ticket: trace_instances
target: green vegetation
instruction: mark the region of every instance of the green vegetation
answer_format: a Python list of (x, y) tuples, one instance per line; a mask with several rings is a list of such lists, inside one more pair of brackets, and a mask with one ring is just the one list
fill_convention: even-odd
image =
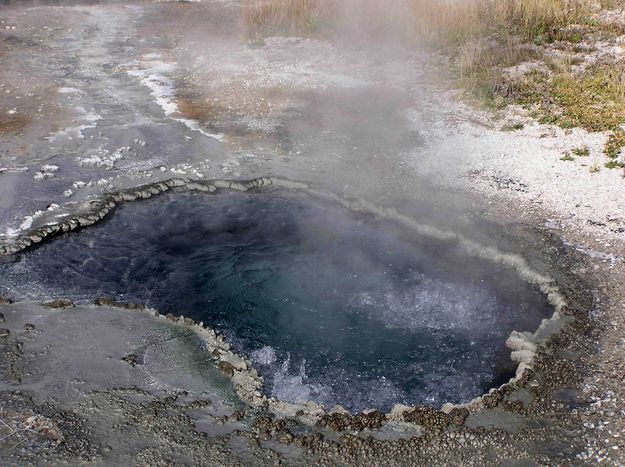
[(590, 151), (588, 147), (584, 146), (585, 147), (573, 148), (571, 152), (576, 156), (579, 157), (587, 157), (590, 155)]
[(560, 123), (565, 127), (578, 126), (594, 131), (603, 131), (613, 129), (625, 121), (625, 66), (619, 64), (602, 66), (591, 69), (579, 75), (575, 75), (570, 73), (557, 76), (553, 78), (550, 91), (554, 101), (562, 110), (563, 114)]
[(582, 147), (574, 148), (570, 151), (565, 151), (560, 159), (560, 160), (565, 161), (573, 161), (577, 157), (588, 157), (590, 154), (590, 150), (586, 146)]
[(520, 122), (516, 122), (516, 123), (507, 124), (502, 126), (501, 131), (516, 131), (520, 130), (524, 128), (524, 123)]
[(604, 152), (607, 157), (611, 159), (616, 159), (621, 151), (625, 146), (625, 132), (622, 128), (618, 128), (612, 132), (609, 137), (604, 148)]
[(595, 160), (594, 160), (591, 165), (590, 168), (590, 173), (597, 173), (600, 171), (600, 167), (597, 161)]
[(534, 110), (534, 115), (542, 123), (554, 123), (564, 128), (581, 127), (591, 131), (610, 131), (625, 123), (625, 65), (614, 64), (591, 68), (577, 74), (569, 73), (562, 73), (551, 76), (544, 72), (535, 71), (530, 73), (511, 86), (515, 90), (509, 94), (509, 101), (520, 103)]
[(609, 169), (620, 168), (625, 168), (625, 163), (620, 161), (612, 160), (605, 164), (605, 167)]
[(557, 40), (569, 42), (575, 44), (582, 42), (583, 38), (583, 32), (577, 28), (576, 30), (569, 30), (562, 32), (557, 35)]

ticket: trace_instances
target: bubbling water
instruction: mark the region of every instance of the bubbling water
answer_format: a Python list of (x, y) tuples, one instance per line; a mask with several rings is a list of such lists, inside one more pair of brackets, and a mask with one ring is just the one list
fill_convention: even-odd
[(267, 394), (286, 401), (313, 400), (330, 408), (338, 403), (353, 412), (371, 408), (389, 410), (395, 403), (440, 405), (444, 402), (464, 403), (512, 377), (515, 368), (504, 343), (511, 331), (534, 330), (551, 311), (543, 296), (506, 267), (470, 256), (454, 242), (422, 237), (402, 227), (294, 192), (276, 191), (263, 193), (173, 194), (119, 207), (108, 220), (90, 228), (67, 235), (22, 255), (19, 262), (0, 265), (0, 272), (5, 279), (0, 289), (30, 297), (69, 296), (79, 301), (102, 295), (143, 302), (165, 313), (183, 314), (222, 331), (238, 352), (250, 358), (265, 380)]

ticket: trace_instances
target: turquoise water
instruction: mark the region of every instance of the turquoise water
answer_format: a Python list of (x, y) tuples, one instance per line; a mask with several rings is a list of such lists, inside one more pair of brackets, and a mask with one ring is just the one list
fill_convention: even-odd
[(3, 280), (0, 289), (15, 294), (45, 297), (52, 295), (71, 296), (78, 300), (90, 300), (99, 295), (144, 302), (162, 311), (189, 316), (222, 331), (238, 351), (250, 358), (266, 380), (267, 393), (286, 400), (311, 399), (330, 407), (339, 403), (353, 412), (369, 408), (390, 409), (394, 403), (439, 405), (446, 401), (465, 402), (508, 379), (515, 371), (504, 343), (511, 330), (533, 330), (550, 311), (543, 296), (507, 269), (466, 255), (454, 242), (443, 242), (417, 236), (411, 231), (294, 193), (278, 192), (254, 194), (174, 194), (121, 206), (106, 222), (59, 238), (21, 256), (19, 262), (0, 265)]

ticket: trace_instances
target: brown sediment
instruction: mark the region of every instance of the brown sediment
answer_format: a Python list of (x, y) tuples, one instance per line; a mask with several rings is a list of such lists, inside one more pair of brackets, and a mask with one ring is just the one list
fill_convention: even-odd
[(16, 134), (21, 133), (32, 123), (32, 118), (18, 113), (10, 115), (5, 111), (0, 110), (0, 135)]
[(209, 123), (215, 121), (216, 117), (225, 110), (222, 108), (218, 108), (208, 102), (208, 99), (200, 98), (195, 99), (189, 96), (185, 97), (180, 97), (177, 99), (178, 111), (184, 118), (195, 120), (201, 123)]
[(191, 83), (182, 83), (178, 86), (177, 97), (178, 113), (184, 118), (194, 120), (214, 131), (226, 132), (230, 137), (243, 136), (250, 136), (265, 137), (274, 132), (269, 129), (254, 128), (248, 125), (249, 118), (267, 122), (277, 118), (297, 101), (295, 94), (279, 87), (260, 88), (243, 83), (231, 82), (224, 89), (218, 85), (216, 89), (202, 90), (200, 85), (195, 85)]

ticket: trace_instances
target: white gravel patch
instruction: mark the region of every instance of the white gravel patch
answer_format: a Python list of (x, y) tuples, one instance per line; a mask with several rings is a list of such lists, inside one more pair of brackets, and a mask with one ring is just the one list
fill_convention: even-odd
[[(525, 123), (523, 128), (515, 131), (503, 131), (490, 125), (483, 125), (480, 113), (457, 102), (454, 105), (453, 120), (448, 126), (444, 120), (435, 125), (427, 127), (427, 147), (402, 155), (418, 174), (444, 185), (466, 188), (489, 195), (502, 195), (540, 206), (558, 215), (560, 225), (583, 229), (594, 235), (600, 232), (625, 239), (625, 214), (622, 208), (625, 197), (624, 170), (604, 168), (608, 160), (602, 152), (608, 134), (591, 133), (581, 129), (565, 130), (555, 126), (538, 124), (525, 117), (522, 111), (512, 108), (507, 118)], [(588, 148), (590, 154), (586, 157), (573, 156), (573, 161), (562, 160), (563, 155), (575, 148)], [(424, 125), (416, 110), (408, 116), (418, 125)]]

